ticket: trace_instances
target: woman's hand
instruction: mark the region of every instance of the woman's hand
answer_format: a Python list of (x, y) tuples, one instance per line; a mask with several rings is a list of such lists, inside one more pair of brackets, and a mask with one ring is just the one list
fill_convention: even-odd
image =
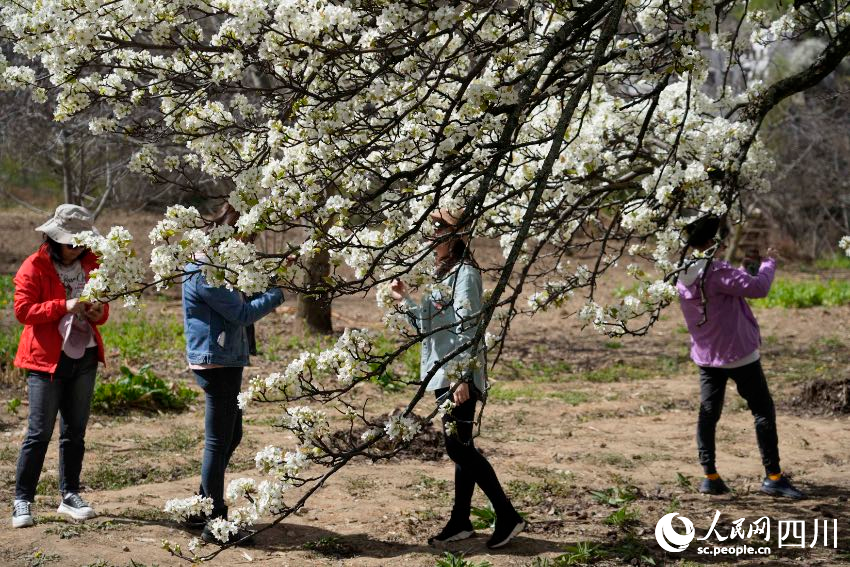
[(66, 300), (66, 310), (67, 312), (75, 315), (83, 313), (85, 311), (88, 304), (84, 302), (81, 302), (79, 299), (74, 298)]
[(409, 296), (407, 287), (405, 283), (399, 279), (395, 279), (390, 283), (391, 294), (394, 300), (400, 301)]
[(470, 396), (469, 386), (466, 382), (460, 384), (454, 392), (454, 396), (453, 397), (455, 404), (459, 405), (469, 400)]
[(85, 312), (85, 316), (89, 321), (94, 322), (99, 320), (102, 318), (104, 311), (104, 304), (99, 302), (95, 303), (86, 305)]

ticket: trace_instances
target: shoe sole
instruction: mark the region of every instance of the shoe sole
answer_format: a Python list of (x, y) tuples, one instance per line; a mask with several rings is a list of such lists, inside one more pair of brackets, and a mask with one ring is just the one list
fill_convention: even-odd
[(807, 498), (804, 494), (799, 496), (795, 495), (790, 495), (778, 490), (774, 490), (768, 489), (762, 487), (760, 490), (763, 493), (771, 496), (780, 497), (785, 497), (794, 500), (801, 500)]
[(29, 516), (24, 518), (14, 518), (13, 516), (12, 522), (13, 528), (21, 528), (30, 527), (34, 525), (33, 517)]
[(431, 539), (429, 542), (430, 545), (435, 545), (452, 542), (464, 540), (472, 537), (476, 534), (474, 531), (462, 531), (446, 539)]
[(721, 491), (704, 491), (700, 490), (699, 492), (702, 494), (709, 495), (722, 495), (731, 493), (731, 490)]
[(62, 503), (57, 510), (58, 513), (64, 514), (74, 519), (75, 520), (82, 521), (90, 519), (96, 517), (97, 513), (92, 510), (91, 513), (81, 513), (74, 509)]
[(526, 521), (522, 521), (517, 524), (508, 536), (503, 540), (495, 544), (489, 544), (486, 546), (490, 549), (497, 549), (502, 547), (506, 545), (520, 533), (525, 529), (526, 525)]

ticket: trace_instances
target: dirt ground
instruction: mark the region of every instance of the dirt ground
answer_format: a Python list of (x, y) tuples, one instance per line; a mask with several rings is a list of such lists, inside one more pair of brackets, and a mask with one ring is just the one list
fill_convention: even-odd
[[(781, 456), (784, 470), (811, 498), (798, 502), (772, 498), (758, 493), (762, 472), (750, 413), (731, 385), (718, 431), (718, 466), (733, 494), (710, 498), (694, 491), (701, 477), (694, 442), (698, 391), (695, 367), (687, 361), (687, 338), (678, 309), (673, 305), (647, 337), (616, 341), (582, 330), (556, 312), (517, 320), (505, 357), (493, 377), (497, 392), (487, 404), (482, 435), (476, 442), (491, 461), (518, 508), (529, 516), (529, 528), (508, 547), (495, 553), (484, 546), (489, 530), (470, 540), (434, 550), (424, 541), (441, 527), (451, 507), (452, 465), (445, 459), (423, 460), (409, 453), (385, 463), (355, 462), (340, 472), (297, 515), (260, 534), (255, 547), (225, 550), (213, 564), (295, 566), (330, 565), (431, 567), (446, 549), (476, 563), (487, 561), (497, 567), (555, 564), (554, 559), (579, 542), (594, 542), (610, 553), (594, 561), (600, 565), (639, 564), (623, 552), (629, 533), (657, 565), (838, 565), (850, 563), (850, 469), (845, 385), (850, 378), (850, 308), (757, 309), (763, 336), (763, 363), (777, 406)], [(199, 483), (199, 463), (203, 442), (203, 405), (181, 414), (92, 416), (82, 481), (90, 486), (116, 486), (85, 491), (100, 516), (83, 524), (69, 523), (55, 513), (59, 495), (49, 481), (35, 504), (36, 527), (0, 530), (0, 564), (11, 566), (68, 566), (181, 565), (159, 546), (162, 539), (184, 544), (192, 536), (160, 512), (167, 499), (191, 495)], [(690, 519), (703, 538), (717, 510), (721, 512), (718, 532), (728, 535), (734, 519), (768, 516), (773, 523), (768, 544), (750, 537), (750, 546), (770, 545), (772, 555), (705, 558), (694, 543), (683, 553), (664, 553), (653, 537), (657, 520), (673, 510)], [(253, 475), (253, 454), (266, 444), (292, 445), (270, 425), (281, 410), (278, 405), (251, 406), (246, 414), (244, 442), (235, 455), (228, 478)], [(0, 497), (11, 514), (15, 462), (26, 425), (26, 404), (16, 415), (0, 408)], [(604, 520), (618, 508), (595, 499), (590, 493), (616, 487), (637, 494), (628, 528), (607, 525)], [(336, 327), (379, 325), (372, 299), (348, 299), (336, 303)], [(778, 547), (776, 531), (779, 520), (806, 520), (806, 549)], [(261, 343), (292, 334), (293, 314), (287, 306), (261, 323)], [(814, 520), (838, 519), (838, 547), (809, 546)], [(192, 383), (178, 352), (149, 361), (161, 376)], [(406, 393), (386, 393), (375, 387), (368, 392), (376, 405), (389, 411), (404, 404)], [(58, 458), (55, 432), (42, 477), (55, 481)], [(176, 317), (177, 302), (150, 301), (147, 308)], [(258, 357), (249, 372), (263, 373), (283, 363)], [(20, 384), (0, 390), (2, 401), (23, 395)], [(477, 490), (475, 505), (486, 503)], [(813, 379), (827, 386), (812, 387)]]

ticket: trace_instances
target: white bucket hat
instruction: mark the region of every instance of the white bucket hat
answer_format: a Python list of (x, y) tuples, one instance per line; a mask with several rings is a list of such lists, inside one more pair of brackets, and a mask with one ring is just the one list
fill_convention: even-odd
[(93, 225), (93, 216), (87, 209), (81, 206), (69, 204), (62, 204), (56, 208), (54, 216), (49, 220), (35, 229), (37, 231), (42, 232), (58, 243), (65, 244), (72, 244), (74, 236), (82, 232), (91, 231), (98, 235), (99, 233)]

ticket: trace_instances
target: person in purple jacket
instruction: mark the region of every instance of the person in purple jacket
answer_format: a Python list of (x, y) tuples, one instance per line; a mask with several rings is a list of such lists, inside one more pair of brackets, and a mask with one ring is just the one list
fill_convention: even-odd
[[(700, 404), (697, 428), (698, 457), (706, 475), (698, 491), (708, 494), (724, 494), (730, 491), (718, 473), (715, 462), (715, 431), (722, 411), (727, 380), (731, 378), (753, 414), (757, 440), (766, 474), (760, 490), (764, 493), (798, 499), (806, 497), (781, 473), (775, 407), (761, 366), (759, 349), (761, 341), (759, 326), (745, 298), (765, 297), (769, 292), (775, 273), (775, 259), (768, 257), (762, 262), (749, 265), (750, 271), (733, 267), (727, 262), (704, 258), (693, 261), (680, 273), (677, 285), (681, 307), (691, 338), (691, 359), (699, 366), (700, 384)], [(702, 217), (686, 228), (687, 245), (703, 253), (708, 253), (719, 244), (718, 231), (722, 221), (717, 217)]]

